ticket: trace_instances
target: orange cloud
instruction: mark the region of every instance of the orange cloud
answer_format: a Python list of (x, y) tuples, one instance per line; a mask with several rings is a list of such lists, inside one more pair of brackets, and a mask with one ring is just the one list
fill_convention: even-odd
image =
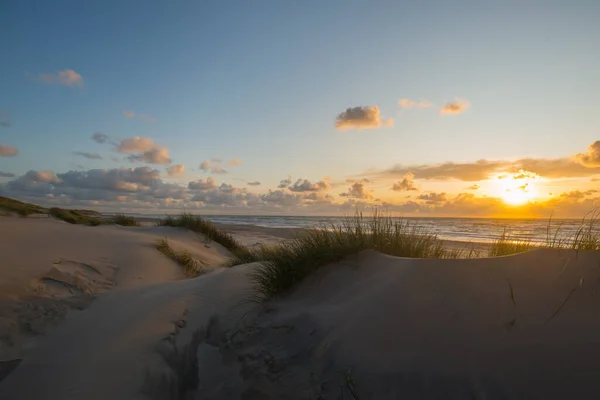
[(432, 104), (430, 101), (424, 100), (417, 101), (406, 98), (403, 98), (398, 101), (398, 104), (403, 108), (428, 108), (432, 106)]
[(169, 177), (179, 177), (183, 175), (185, 170), (185, 168), (183, 164), (177, 164), (167, 168), (166, 170)]
[(17, 147), (2, 145), (0, 143), (0, 157), (12, 157), (17, 155), (19, 151)]
[(117, 146), (117, 152), (122, 153), (138, 153), (136, 154), (132, 154), (127, 158), (131, 161), (136, 161), (154, 164), (170, 164), (172, 161), (168, 152), (168, 148), (159, 146), (152, 139), (143, 137), (134, 137), (132, 138), (124, 139)]
[(120, 154), (121, 153), (142, 152), (147, 151), (157, 146), (152, 138), (138, 137), (134, 137), (122, 140), (120, 144), (118, 145), (117, 150)]
[(330, 190), (330, 185), (327, 181), (323, 180), (313, 183), (306, 179), (298, 179), (294, 184), (289, 186), (288, 189), (293, 192), (314, 192), (324, 190)]
[(380, 110), (377, 106), (372, 106), (364, 106), (348, 108), (337, 116), (335, 124), (336, 128), (341, 130), (350, 129), (372, 129), (384, 127), (389, 127), (393, 126), (393, 119), (381, 119)]
[(440, 109), (440, 115), (456, 115), (461, 114), (465, 112), (469, 109), (471, 104), (466, 100), (456, 100), (456, 101), (448, 103)]
[(238, 158), (236, 157), (234, 158), (228, 162), (228, 165), (232, 167), (238, 166), (242, 164), (242, 161)]
[(214, 158), (212, 162), (210, 161), (212, 160), (206, 160), (201, 163), (199, 167), (200, 170), (206, 172), (210, 172), (214, 174), (226, 174), (229, 172), (228, 171), (222, 168), (220, 164), (220, 163), (220, 159), (215, 159), (219, 161), (217, 161), (216, 162)]
[(441, 203), (447, 200), (447, 198), (446, 193), (442, 192), (443, 193), (436, 193), (432, 192), (432, 193), (423, 194), (417, 197), (420, 200), (425, 200), (427, 204), (436, 204)]
[(56, 73), (45, 73), (40, 75), (39, 77), (43, 82), (51, 84), (61, 84), (72, 87), (76, 86), (79, 87), (84, 87), (84, 81), (81, 75), (75, 71), (70, 69), (59, 71)]
[(575, 157), (578, 162), (587, 167), (600, 167), (600, 139), (588, 146), (587, 152), (577, 154)]
[(408, 172), (404, 175), (403, 179), (394, 183), (391, 189), (395, 191), (416, 191), (419, 190), (415, 187), (414, 182), (414, 176), (415, 175), (410, 172)]
[(355, 182), (351, 186), (346, 193), (341, 193), (340, 196), (345, 197), (359, 199), (372, 199), (373, 197), (366, 189), (363, 182)]
[(572, 157), (552, 159), (544, 159), (524, 158), (513, 161), (499, 160), (480, 160), (472, 162), (460, 163), (449, 162), (438, 164), (409, 165), (405, 166), (399, 165), (383, 171), (368, 171), (363, 174), (372, 177), (382, 177), (398, 179), (408, 173), (414, 174), (415, 179), (436, 180), (446, 180), (453, 179), (471, 182), (485, 180), (495, 174), (506, 173), (515, 174), (524, 178), (524, 173), (531, 177), (537, 176), (547, 178), (563, 178), (590, 177), (600, 174), (600, 166), (585, 166)]

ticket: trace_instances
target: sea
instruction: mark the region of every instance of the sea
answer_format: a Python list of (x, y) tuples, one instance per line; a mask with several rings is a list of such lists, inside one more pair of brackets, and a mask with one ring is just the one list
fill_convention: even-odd
[[(402, 218), (412, 225), (417, 225), (426, 232), (435, 234), (441, 239), (469, 242), (492, 242), (505, 233), (513, 239), (518, 240), (530, 241), (534, 243), (545, 243), (548, 237), (552, 238), (558, 233), (558, 237), (568, 238), (582, 226), (582, 219), (520, 219), (476, 218)], [(276, 228), (293, 228), (330, 227), (339, 226), (344, 222), (344, 217), (297, 216), (247, 216), (225, 215), (201, 215), (202, 217), (217, 223), (248, 225)], [(600, 235), (600, 223), (591, 228)], [(589, 219), (585, 224), (586, 229), (589, 229)]]

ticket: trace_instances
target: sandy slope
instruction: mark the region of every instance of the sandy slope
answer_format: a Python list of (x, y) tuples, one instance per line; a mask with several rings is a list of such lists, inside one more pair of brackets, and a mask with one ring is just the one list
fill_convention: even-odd
[[(253, 264), (215, 271), (194, 279), (180, 280), (176, 267), (162, 261), (144, 247), (154, 236), (153, 229), (102, 227), (110, 232), (104, 241), (122, 231), (120, 246), (112, 253), (74, 253), (88, 263), (105, 256), (116, 266), (115, 289), (102, 293), (85, 311), (74, 313), (25, 352), (24, 361), (0, 383), (0, 399), (38, 398), (43, 399), (236, 399), (354, 399), (595, 399), (600, 391), (600, 253), (540, 250), (508, 257), (470, 260), (432, 260), (395, 258), (368, 251), (328, 267), (308, 279), (289, 295), (262, 305), (247, 302), (253, 293), (248, 274), (255, 268)], [(100, 229), (68, 226), (78, 231), (71, 239), (89, 234), (99, 241)], [(157, 269), (168, 269), (171, 276), (153, 276)], [(57, 227), (52, 231), (68, 235), (67, 228)], [(182, 236), (180, 240), (191, 248), (194, 243)], [(193, 236), (198, 251), (206, 251)]]
[(204, 244), (196, 234), (183, 230), (164, 227), (136, 227), (104, 226), (92, 227), (73, 225), (47, 218), (41, 219), (0, 218), (0, 360), (20, 356), (23, 340), (46, 332), (72, 310), (82, 309), (90, 305), (95, 295), (114, 287), (124, 288), (183, 279), (184, 275), (180, 267), (160, 254), (151, 244), (159, 238), (168, 237), (171, 246), (178, 250), (186, 248), (208, 268), (220, 266), (226, 259), (227, 251), (217, 244)]

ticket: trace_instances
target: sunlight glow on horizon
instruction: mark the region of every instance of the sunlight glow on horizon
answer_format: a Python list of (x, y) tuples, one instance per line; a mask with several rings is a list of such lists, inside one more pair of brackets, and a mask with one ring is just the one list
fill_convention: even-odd
[(503, 174), (497, 177), (497, 184), (500, 190), (499, 196), (507, 205), (523, 205), (538, 198), (538, 194), (536, 184), (540, 179), (539, 175), (521, 170), (519, 172), (511, 174)]

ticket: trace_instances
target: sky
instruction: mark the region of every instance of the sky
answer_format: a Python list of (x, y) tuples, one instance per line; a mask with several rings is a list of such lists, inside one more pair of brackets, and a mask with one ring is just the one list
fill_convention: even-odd
[(106, 1), (100, 2), (7, 0), (0, 3), (0, 167), (0, 194), (42, 204), (140, 212), (174, 212), (184, 209), (207, 214), (337, 215), (372, 206), (409, 216), (542, 217), (551, 214), (578, 218), (600, 203), (600, 117), (595, 102), (600, 90), (600, 2), (596, 1), (365, 1), (344, 0), (316, 1)]

